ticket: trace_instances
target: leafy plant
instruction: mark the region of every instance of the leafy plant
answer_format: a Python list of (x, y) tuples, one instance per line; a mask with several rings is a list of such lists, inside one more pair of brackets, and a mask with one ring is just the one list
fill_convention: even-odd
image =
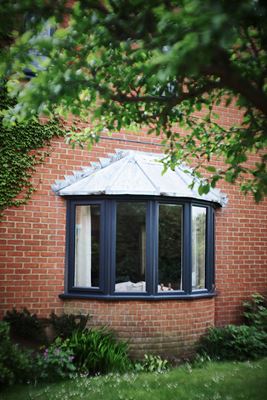
[(58, 337), (55, 342), (47, 348), (40, 354), (36, 355), (34, 363), (35, 369), (35, 380), (40, 381), (40, 380), (49, 381), (55, 381), (60, 379), (73, 378), (76, 372), (76, 367), (73, 361), (74, 359), (73, 351), (70, 348), (62, 347), (62, 340)]
[(161, 373), (167, 371), (169, 367), (169, 363), (166, 359), (162, 359), (160, 356), (156, 355), (149, 354), (145, 354), (143, 360), (139, 361), (134, 364), (134, 369), (139, 372), (156, 372)]
[(16, 345), (11, 342), (10, 335), (10, 327), (8, 323), (0, 320), (0, 385), (10, 385), (16, 383), (22, 383), (28, 381), (32, 375), (32, 363), (31, 354), (27, 351), (21, 349)]
[(204, 351), (202, 351), (200, 355), (198, 352), (190, 364), (193, 368), (200, 368), (204, 367), (207, 363), (211, 361), (211, 357)]
[(58, 316), (53, 312), (50, 315), (50, 321), (54, 329), (56, 336), (60, 337), (64, 339), (65, 339), (71, 336), (74, 331), (83, 331), (86, 327), (88, 320), (91, 318), (89, 314), (87, 315), (81, 315), (67, 314), (63, 313), (62, 315)]
[(267, 303), (266, 299), (260, 294), (256, 293), (254, 295), (253, 293), (251, 300), (246, 301), (243, 303), (244, 309), (244, 315), (245, 321), (248, 325), (253, 326), (266, 332), (267, 332)]
[(126, 342), (116, 340), (114, 333), (104, 328), (98, 329), (86, 329), (82, 331), (80, 330), (75, 331), (70, 338), (66, 339), (62, 344), (62, 349), (70, 349), (74, 355), (74, 361), (79, 371), (90, 374), (103, 373), (114, 371), (123, 371), (127, 369), (130, 363), (127, 353), (128, 346)]
[(208, 332), (200, 341), (199, 352), (201, 354), (206, 354), (213, 359), (228, 360), (240, 360), (255, 359), (267, 355), (267, 333), (256, 328), (257, 327), (243, 325), (239, 326), (229, 325), (221, 328), (212, 327)]
[(14, 307), (11, 311), (7, 311), (3, 319), (5, 321), (9, 323), (11, 329), (11, 333), (16, 335), (16, 337), (20, 337), (25, 339), (29, 339), (40, 342), (44, 343), (46, 340), (42, 323), (36, 314), (32, 314), (25, 308), (21, 311), (17, 311)]
[[(0, 166), (1, 173), (0, 180), (0, 220), (4, 209), (10, 206), (18, 206), (25, 203), (30, 197), (34, 189), (33, 183), (30, 179), (37, 165), (43, 162), (46, 156), (49, 155), (49, 151), (44, 151), (43, 147), (49, 145), (50, 140), (55, 136), (64, 136), (63, 130), (61, 130), (57, 121), (51, 121), (48, 123), (40, 123), (35, 120), (29, 123), (17, 124), (8, 128), (3, 126), (2, 121), (3, 119), (2, 112), (15, 105), (15, 101), (8, 98), (6, 88), (2, 83), (0, 89), (0, 145), (1, 149)], [(16, 197), (20, 194), (19, 198)]]

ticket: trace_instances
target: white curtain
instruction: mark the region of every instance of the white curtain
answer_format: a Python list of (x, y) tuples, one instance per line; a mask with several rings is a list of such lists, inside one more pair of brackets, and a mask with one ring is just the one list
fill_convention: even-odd
[(82, 287), (91, 287), (91, 211), (90, 206), (76, 206), (76, 221), (75, 244), (75, 286)]

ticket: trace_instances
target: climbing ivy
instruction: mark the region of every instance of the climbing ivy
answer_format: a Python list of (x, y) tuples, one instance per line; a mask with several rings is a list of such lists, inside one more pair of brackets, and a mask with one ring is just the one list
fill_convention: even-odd
[(43, 150), (43, 146), (49, 146), (51, 139), (55, 136), (63, 136), (64, 132), (59, 125), (58, 121), (54, 121), (42, 124), (37, 121), (25, 124), (18, 124), (12, 127), (5, 127), (2, 123), (1, 111), (8, 108), (10, 106), (14, 105), (14, 101), (9, 98), (5, 87), (0, 87), (0, 219), (2, 216), (3, 210), (10, 206), (18, 206), (26, 203), (35, 189), (32, 183), (31, 178), (37, 165), (43, 162), (45, 157), (49, 155), (49, 150)]

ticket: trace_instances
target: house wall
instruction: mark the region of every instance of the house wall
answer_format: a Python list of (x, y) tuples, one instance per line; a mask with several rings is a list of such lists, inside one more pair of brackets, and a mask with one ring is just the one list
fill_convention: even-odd
[[(39, 166), (33, 178), (36, 190), (28, 204), (19, 207), (7, 209), (0, 224), (0, 316), (13, 307), (20, 309), (25, 307), (41, 316), (47, 316), (52, 312), (84, 312), (93, 315), (91, 323), (95, 325), (108, 325), (115, 329), (121, 337), (129, 339), (132, 346), (132, 354), (137, 356), (144, 352), (153, 352), (178, 356), (190, 351), (198, 338), (211, 325), (221, 325), (240, 321), (241, 303), (254, 292), (266, 293), (267, 283), (267, 201), (256, 205), (251, 196), (244, 197), (236, 187), (223, 183), (219, 186), (230, 197), (227, 207), (216, 210), (216, 286), (218, 295), (213, 299), (146, 301), (134, 300), (130, 301), (60, 300), (58, 296), (64, 289), (65, 235), (66, 212), (64, 199), (57, 196), (51, 191), (51, 184), (92, 161), (111, 153), (117, 148), (145, 151), (160, 152), (160, 139), (145, 134), (121, 133), (101, 140), (90, 154), (87, 150), (73, 149), (65, 144), (63, 139), (57, 139), (52, 142), (51, 154), (44, 165)], [(236, 115), (233, 109), (232, 113), (222, 114), (226, 124), (231, 124)]]

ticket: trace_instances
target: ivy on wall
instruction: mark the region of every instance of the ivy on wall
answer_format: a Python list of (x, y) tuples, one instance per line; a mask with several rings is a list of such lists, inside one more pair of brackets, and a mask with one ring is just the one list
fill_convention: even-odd
[(27, 202), (31, 195), (34, 189), (31, 179), (37, 165), (43, 162), (45, 157), (49, 155), (49, 150), (41, 149), (45, 146), (48, 146), (51, 139), (56, 136), (63, 136), (64, 132), (59, 125), (57, 121), (54, 121), (43, 124), (37, 122), (32, 122), (25, 124), (18, 124), (10, 128), (3, 126), (2, 122), (1, 111), (8, 108), (9, 106), (14, 105), (14, 101), (8, 98), (6, 88), (1, 86), (0, 91), (0, 219), (4, 209), (10, 206), (18, 206)]

